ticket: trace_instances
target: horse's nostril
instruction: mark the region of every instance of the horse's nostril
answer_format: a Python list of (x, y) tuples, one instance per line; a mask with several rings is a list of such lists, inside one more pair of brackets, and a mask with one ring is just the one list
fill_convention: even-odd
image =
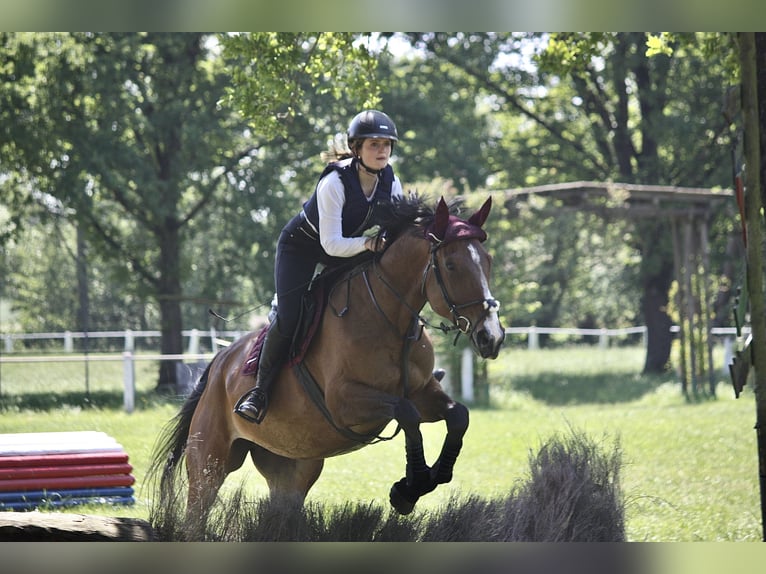
[(476, 341), (477, 347), (481, 350), (490, 350), (494, 345), (493, 339), (488, 332), (484, 328), (476, 333)]

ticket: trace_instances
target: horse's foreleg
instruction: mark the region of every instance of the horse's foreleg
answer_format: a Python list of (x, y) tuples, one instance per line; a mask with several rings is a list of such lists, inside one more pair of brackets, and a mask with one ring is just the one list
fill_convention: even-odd
[[(412, 397), (411, 407), (419, 416), (418, 424), (407, 433), (407, 428), (402, 425), (407, 437), (408, 472), (406, 477), (395, 484), (391, 491), (391, 504), (401, 513), (406, 514), (412, 510), (419, 497), (433, 491), (437, 486), (451, 481), (454, 467), (458, 456), (462, 448), (463, 439), (469, 424), (468, 409), (462, 404), (452, 400), (442, 389), (434, 378), (423, 390)], [(425, 462), (419, 428), (419, 422), (433, 422), (444, 419), (447, 427), (447, 433), (440, 453), (430, 470)], [(424, 476), (423, 469), (427, 471)]]
[[(328, 404), (337, 424), (350, 428), (357, 424), (363, 424), (366, 419), (378, 417), (382, 420), (396, 420), (405, 435), (406, 463), (406, 476), (392, 486), (389, 499), (392, 505), (400, 514), (407, 514), (411, 512), (420, 496), (434, 489), (436, 485), (431, 476), (431, 470), (426, 463), (420, 424), (423, 418), (416, 405), (410, 399), (398, 397), (355, 383), (347, 383), (344, 394), (326, 395)], [(353, 401), (348, 400), (348, 396), (353, 396)], [(349, 392), (353, 388), (355, 392)]]
[(394, 484), (391, 489), (389, 497), (391, 505), (401, 514), (408, 514), (413, 510), (418, 498), (436, 488), (431, 477), (431, 472), (426, 462), (420, 425), (421, 416), (414, 404), (409, 399), (401, 399), (395, 409), (395, 418), (405, 434), (406, 466), (406, 476)]
[(450, 482), (456, 460), (461, 450), (464, 436), (467, 430), (469, 423), (468, 409), (462, 403), (452, 402), (448, 407), (444, 415), (447, 428), (447, 433), (440, 453), (431, 470), (431, 476), (434, 486)]

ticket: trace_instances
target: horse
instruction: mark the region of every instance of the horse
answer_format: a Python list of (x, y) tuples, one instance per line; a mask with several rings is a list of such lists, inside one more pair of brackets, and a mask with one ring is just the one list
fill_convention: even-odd
[[(505, 335), (499, 316), (499, 304), (490, 291), (491, 257), (482, 244), (487, 236), (482, 227), (490, 211), (491, 197), (467, 219), (459, 218), (460, 202), (446, 203), (442, 196), (435, 209), (414, 192), (391, 204), (375, 239), (385, 238), (386, 249), (341, 274), (327, 294), (320, 321), (300, 363), (283, 367), (271, 389), (269, 412), (261, 424), (250, 423), (232, 412), (239, 397), (253, 386), (253, 378), (242, 371), (258, 331), (239, 338), (214, 356), (185, 402), (160, 435), (153, 458), (154, 474), (160, 474), (160, 492), (172, 492), (181, 474), (181, 459), (185, 459), (188, 491), (186, 501), (187, 519), (202, 520), (209, 512), (227, 475), (241, 467), (248, 453), (267, 483), (270, 497), (289, 497), (301, 505), (322, 471), (325, 459), (353, 451), (377, 441), (392, 420), (405, 435), (405, 475), (390, 488), (389, 501), (398, 514), (409, 514), (420, 497), (449, 482), (469, 423), (468, 408), (447, 395), (434, 372), (434, 350), (426, 328), (432, 325), (420, 314), (427, 302), (436, 314), (450, 321), (441, 330), (455, 330), (469, 338), (475, 352), (483, 358), (496, 359)], [(420, 423), (446, 421), (446, 433), (440, 454), (431, 466), (426, 463)]]

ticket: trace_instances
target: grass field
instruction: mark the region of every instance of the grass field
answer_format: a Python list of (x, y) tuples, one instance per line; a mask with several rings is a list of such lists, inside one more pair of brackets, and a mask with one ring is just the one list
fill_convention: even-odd
[[(641, 377), (642, 348), (612, 348), (605, 352), (593, 347), (574, 347), (551, 350), (506, 349), (489, 367), (491, 407), (471, 410), (471, 423), (453, 482), (422, 498), (417, 507), (423, 513), (447, 502), (452, 494), (479, 494), (486, 497), (503, 496), (529, 473), (528, 458), (546, 439), (577, 429), (600, 441), (605, 450), (621, 449), (623, 462), (621, 482), (626, 503), (626, 532), (630, 541), (758, 541), (762, 538), (755, 435), (755, 405), (751, 387), (736, 400), (727, 377), (721, 373), (716, 399), (685, 400), (672, 377)], [(137, 482), (137, 504), (132, 507), (91, 506), (74, 511), (147, 518), (149, 506), (144, 480), (153, 445), (161, 427), (175, 414), (179, 401), (152, 395), (154, 364), (143, 363), (137, 376), (138, 394), (135, 413), (122, 412), (121, 364), (98, 363), (89, 369), (90, 401), (83, 400), (81, 366), (3, 364), (0, 382), (0, 433), (69, 430), (101, 430), (116, 438), (129, 454)], [(327, 461), (324, 472), (310, 494), (310, 500), (335, 504), (347, 501), (373, 501), (386, 506), (389, 486), (401, 477), (404, 469), (403, 436)], [(248, 466), (230, 476), (225, 488), (233, 489), (245, 483), (255, 497), (267, 493), (263, 480)], [(423, 425), (427, 456), (437, 455), (444, 432), (443, 424)]]

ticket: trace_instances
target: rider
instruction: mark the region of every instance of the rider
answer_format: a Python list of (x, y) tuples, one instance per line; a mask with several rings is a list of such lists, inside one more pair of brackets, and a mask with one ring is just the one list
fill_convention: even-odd
[(396, 126), (389, 116), (377, 110), (364, 110), (352, 119), (347, 132), (348, 147), (338, 145), (337, 139), (323, 157), (331, 160), (323, 171), (313, 194), (303, 205), (303, 209), (286, 224), (278, 239), (275, 261), (275, 283), (278, 303), (276, 316), (269, 326), (260, 354), (255, 387), (240, 398), (235, 408), (236, 413), (251, 422), (260, 423), (266, 414), (269, 388), (287, 358), (293, 336), (298, 324), (303, 297), (313, 276), (317, 263), (328, 263), (334, 258), (349, 258), (366, 250), (381, 251), (385, 245), (361, 234), (376, 224), (374, 210), (377, 203), (403, 196), (402, 187), (389, 162), (398, 135)]

